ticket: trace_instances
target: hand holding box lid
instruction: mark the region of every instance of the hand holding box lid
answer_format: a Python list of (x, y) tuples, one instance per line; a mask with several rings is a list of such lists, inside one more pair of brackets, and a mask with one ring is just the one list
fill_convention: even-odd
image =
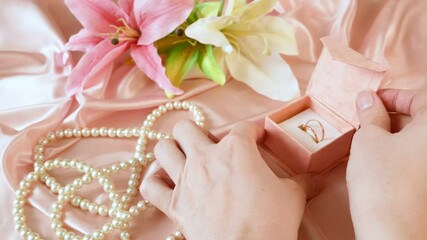
[[(349, 48), (335, 38), (331, 37), (322, 38), (324, 48), (313, 73), (305, 96), (290, 103), (279, 111), (267, 117), (265, 125), (266, 131), (266, 138), (263, 144), (281, 160), (280, 164), (290, 168), (297, 173), (310, 172), (319, 172), (329, 167), (348, 154), (352, 137), (359, 124), (355, 102), (358, 92), (368, 89), (376, 91), (379, 87), (383, 78), (386, 68), (372, 61), (361, 54)], [(320, 143), (309, 142), (313, 136), (299, 129), (297, 121), (304, 119), (302, 124), (307, 121), (303, 117), (311, 116), (324, 123), (327, 129), (335, 128), (336, 131), (325, 132), (331, 137)], [(302, 141), (305, 137), (307, 141)]]

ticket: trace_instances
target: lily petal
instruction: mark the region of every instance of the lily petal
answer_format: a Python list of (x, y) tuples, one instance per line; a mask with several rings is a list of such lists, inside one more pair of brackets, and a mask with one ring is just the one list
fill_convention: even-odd
[[(272, 99), (284, 101), (289, 101), (299, 96), (300, 94), (298, 83), (289, 66), (279, 55), (266, 56), (260, 51), (249, 51), (242, 49), (240, 55), (234, 52), (226, 56), (226, 62), (231, 74), (236, 80), (244, 82), (257, 92)], [(248, 41), (246, 41), (247, 46), (254, 46)]]
[(194, 0), (143, 0), (139, 1), (135, 1), (133, 13), (134, 13), (135, 19), (141, 33), (138, 43), (138, 45), (149, 45), (161, 38), (162, 38), (170, 33), (185, 21), (192, 11), (194, 6)]
[(76, 66), (71, 73), (69, 77), (68, 81), (66, 85), (66, 91), (68, 95), (73, 95), (77, 93), (82, 91), (86, 82), (95, 74), (110, 64), (128, 48), (128, 44), (126, 43), (116, 46), (112, 44), (109, 39), (105, 39), (82, 57)]
[(253, 1), (245, 6), (243, 11), (244, 11), (242, 15), (242, 22), (250, 22), (255, 21), (261, 17), (273, 11), (276, 5), (277, 1), (278, 0), (256, 0), (258, 1)]
[(247, 4), (247, 1), (245, 0), (228, 0), (224, 11), (224, 15), (226, 16), (235, 15), (239, 16), (241, 15), (237, 13), (241, 11), (238, 10), (241, 9)]
[(80, 32), (72, 36), (71, 37), (65, 46), (67, 50), (74, 51), (78, 51), (87, 52), (93, 48), (103, 40), (102, 38), (96, 36), (90, 32), (86, 29), (82, 29)]
[(122, 10), (123, 9), (126, 13), (127, 15), (131, 16), (132, 14), (132, 12), (134, 0), (119, 0), (118, 4)]
[(150, 45), (136, 45), (131, 48), (131, 55), (136, 64), (148, 77), (154, 81), (163, 89), (167, 92), (178, 95), (184, 93), (181, 89), (174, 87), (165, 74), (165, 68), (162, 64), (162, 58), (158, 55), (157, 50), (153, 44)]
[(227, 38), (221, 30), (233, 24), (233, 22), (238, 20), (238, 17), (230, 16), (222, 16), (220, 17), (209, 17), (200, 19), (194, 23), (187, 27), (185, 33), (188, 37), (196, 40), (204, 44), (208, 44), (223, 48), (223, 49), (232, 48), (230, 43)]
[(199, 49), (190, 45), (191, 44), (186, 44), (174, 48), (168, 55), (165, 66), (166, 66), (166, 74), (169, 78), (173, 85), (179, 87), (184, 79), (187, 73), (196, 65), (199, 55)]
[(205, 45), (204, 49), (200, 51), (202, 52), (201, 53), (199, 57), (199, 66), (203, 73), (216, 83), (220, 85), (224, 85), (226, 81), (226, 77), (224, 72), (221, 68), (216, 59), (211, 45)]
[[(270, 50), (274, 53), (280, 53), (288, 55), (297, 55), (298, 53), (297, 43), (295, 38), (294, 29), (292, 25), (284, 19), (280, 17), (269, 16), (265, 16), (257, 21), (250, 24), (250, 31), (248, 31), (246, 36), (251, 36), (254, 41), (253, 43), (260, 46), (264, 46)], [(242, 37), (246, 37), (243, 34)]]
[(113, 1), (109, 0), (65, 0), (66, 4), (70, 10), (76, 17), (82, 25), (94, 34), (111, 32), (110, 24), (117, 24), (117, 20), (121, 18), (128, 18), (123, 10), (118, 7)]
[(274, 9), (277, 13), (282, 14), (283, 14), (287, 11), (285, 9), (280, 1), (278, 1), (275, 5)]

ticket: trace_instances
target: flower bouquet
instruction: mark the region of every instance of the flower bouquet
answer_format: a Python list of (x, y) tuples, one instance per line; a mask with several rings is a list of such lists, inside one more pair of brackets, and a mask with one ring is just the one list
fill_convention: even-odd
[(294, 55), (298, 53), (292, 26), (276, 12), (280, 7), (278, 0), (260, 0), (248, 1), (244, 0), (214, 1), (178, 0), (120, 0), (116, 2), (109, 0), (65, 0), (66, 4), (83, 26), (80, 32), (72, 36), (66, 46), (69, 51), (81, 51), (86, 52), (71, 73), (67, 85), (67, 92), (72, 95), (83, 90), (87, 80), (102, 69), (111, 64), (120, 56), (128, 51), (135, 65), (160, 87), (169, 98), (184, 93), (179, 87), (190, 71), (198, 71), (211, 80), (220, 85), (225, 85), (227, 72), (236, 80), (244, 82), (257, 92), (273, 99), (282, 100), (289, 100), (299, 96), (298, 84), (289, 66), (280, 54)]

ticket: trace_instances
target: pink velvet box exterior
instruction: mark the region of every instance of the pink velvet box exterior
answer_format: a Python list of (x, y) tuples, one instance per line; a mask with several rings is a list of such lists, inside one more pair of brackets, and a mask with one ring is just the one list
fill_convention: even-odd
[[(290, 103), (280, 110), (266, 117), (265, 122), (265, 128), (266, 132), (264, 144), (279, 160), (278, 164), (284, 167), (289, 168), (295, 173), (318, 173), (333, 165), (348, 154), (354, 133), (359, 127), (356, 106), (356, 98), (358, 93), (363, 90), (370, 89), (376, 91), (379, 87), (383, 78), (386, 68), (374, 62), (357, 52), (349, 48), (338, 40), (332, 37), (322, 38), (324, 48), (313, 73), (307, 89), (306, 95)], [(278, 124), (308, 109), (310, 109), (339, 131), (340, 135), (328, 144), (315, 151), (311, 151), (281, 128)]]

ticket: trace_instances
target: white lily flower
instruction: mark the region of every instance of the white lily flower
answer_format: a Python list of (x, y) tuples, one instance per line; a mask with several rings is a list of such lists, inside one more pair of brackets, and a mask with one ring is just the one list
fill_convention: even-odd
[(187, 36), (196, 40), (204, 44), (208, 44), (222, 48), (227, 66), (231, 74), (235, 79), (246, 83), (257, 92), (273, 99), (287, 101), (298, 97), (300, 94), (298, 83), (289, 66), (279, 54), (294, 55), (298, 54), (293, 28), (286, 20), (281, 17), (267, 15), (277, 6), (277, 0), (257, 0), (247, 3), (246, 0), (229, 0), (223, 12), (223, 16), (213, 16), (200, 19), (188, 27), (185, 32)]

